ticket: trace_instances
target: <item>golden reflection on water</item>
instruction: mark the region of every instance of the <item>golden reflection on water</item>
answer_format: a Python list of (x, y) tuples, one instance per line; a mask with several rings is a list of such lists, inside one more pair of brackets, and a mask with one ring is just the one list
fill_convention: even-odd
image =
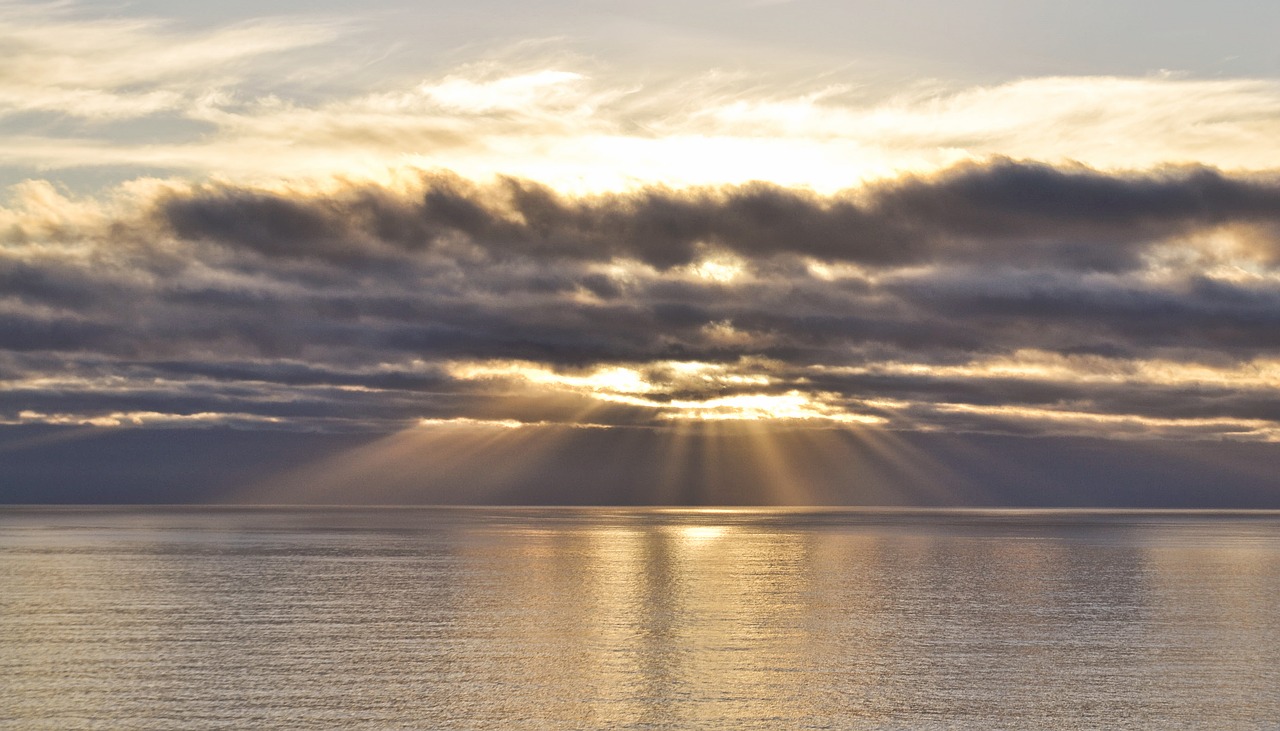
[[(537, 609), (529, 611), (512, 610), (502, 633), (525, 645), (534, 637), (540, 649), (503, 658), (501, 675), (516, 680), (507, 691), (510, 703), (542, 708), (553, 717), (585, 723), (601, 722), (678, 727), (709, 722), (749, 725), (780, 714), (798, 718), (802, 709), (792, 707), (794, 674), (806, 669), (795, 647), (803, 638), (801, 604), (805, 544), (794, 535), (751, 532), (740, 526), (708, 523), (715, 514), (701, 512), (668, 516), (676, 522), (572, 531), (521, 530), (502, 536), (512, 550), (500, 574), (466, 591), (480, 597), (498, 588), (504, 599), (492, 603)], [(485, 561), (483, 545), (474, 560)], [(497, 667), (475, 669), (481, 676)]]
[(721, 510), (454, 510), (0, 513), (0, 718), (26, 729), (114, 727), (377, 728), (952, 728), (1262, 728), (1280, 715), (1280, 615), (1273, 604), (1280, 577), (1280, 517), (1166, 517), (1119, 513)]

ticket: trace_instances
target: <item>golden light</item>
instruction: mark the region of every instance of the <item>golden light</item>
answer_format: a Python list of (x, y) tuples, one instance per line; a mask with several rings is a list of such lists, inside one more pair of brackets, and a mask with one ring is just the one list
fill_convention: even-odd
[(693, 542), (703, 542), (716, 539), (722, 537), (727, 530), (721, 526), (697, 525), (699, 526), (684, 526), (679, 529), (679, 534), (682, 539)]
[(604, 367), (595, 369), (583, 375), (561, 373), (540, 364), (522, 361), (492, 361), (454, 364), (448, 368), (452, 376), (467, 380), (509, 378), (522, 380), (528, 383), (587, 393), (620, 394), (639, 394), (651, 392), (654, 387), (643, 378), (638, 369), (623, 367)]
[(502, 420), (459, 418), (451, 419), (423, 419), (411, 427), (330, 456), (324, 460), (275, 474), (229, 497), (231, 501), (310, 504), (337, 503), (346, 504), (377, 503), (387, 504), (473, 502), (497, 497), (516, 486), (528, 475), (537, 472), (543, 461), (574, 428), (560, 425)]
[[(488, 361), (452, 364), (449, 368), (450, 375), (465, 380), (497, 379), (519, 382), (555, 392), (584, 396), (604, 402), (644, 408), (651, 411), (657, 419), (667, 421), (821, 421), (846, 424), (885, 424), (886, 418), (876, 415), (850, 412), (838, 404), (836, 395), (822, 392), (807, 393), (795, 388), (782, 393), (751, 392), (717, 395), (722, 390), (771, 385), (773, 378), (755, 369), (767, 367), (761, 363), (743, 363), (744, 372), (723, 364), (669, 361), (637, 366), (610, 366), (579, 373), (563, 373), (537, 363)], [(703, 398), (669, 398), (669, 393), (706, 392)]]
[[(892, 485), (907, 481), (915, 492), (946, 502), (943, 469), (886, 430), (887, 414), (909, 404), (867, 403), (867, 413), (857, 413), (863, 402), (832, 393), (794, 388), (777, 392), (777, 365), (761, 359), (743, 359), (735, 363), (676, 361), (614, 364), (575, 369), (524, 361), (459, 361), (448, 365), (448, 374), (461, 380), (484, 381), (495, 397), (482, 415), (421, 418), (411, 427), (296, 473), (283, 475), (255, 493), (255, 498), (308, 502), (483, 502), (546, 483), (545, 467), (587, 463), (566, 473), (585, 503), (592, 503), (597, 495), (654, 505), (812, 505), (869, 501), (893, 504), (900, 496)], [(684, 541), (705, 542), (724, 535), (725, 527), (701, 520), (677, 533)], [(584, 436), (587, 428), (613, 432), (605, 443)], [(609, 455), (591, 456), (584, 445), (608, 443)], [(628, 465), (629, 474), (620, 479), (602, 469)], [(592, 480), (607, 473), (610, 484), (595, 485)]]
[(993, 406), (966, 404), (938, 404), (937, 409), (944, 412), (995, 416), (1010, 422), (1024, 421), (1042, 425), (1052, 425), (1056, 433), (1073, 434), (1084, 436), (1095, 435), (1100, 427), (1105, 427), (1110, 438), (1142, 438), (1157, 434), (1167, 437), (1194, 436), (1203, 433), (1228, 434), (1237, 439), (1271, 442), (1280, 442), (1280, 427), (1269, 420), (1227, 417), (1181, 418), (1152, 417), (1133, 414), (1098, 413), (1047, 408), (1012, 406)]
[(844, 423), (878, 424), (886, 421), (880, 416), (848, 413), (793, 389), (783, 394), (746, 394), (697, 400), (673, 400), (665, 403), (671, 409), (659, 415), (663, 419), (712, 421), (727, 420), (821, 420)]
[(955, 378), (972, 379), (989, 378), (1097, 384), (1120, 384), (1150, 387), (1230, 387), (1234, 389), (1256, 389), (1269, 392), (1280, 387), (1280, 359), (1259, 358), (1241, 363), (1222, 365), (1154, 359), (1124, 359), (1093, 355), (1068, 355), (1025, 348), (1009, 354), (974, 360), (964, 364), (950, 365), (888, 361), (866, 366), (847, 367), (811, 366), (814, 370), (835, 375), (922, 375), (938, 378)]
[(720, 284), (726, 284), (734, 282), (744, 277), (747, 272), (747, 261), (731, 253), (718, 251), (684, 268), (688, 275), (700, 280)]
[(446, 428), (453, 427), (462, 428), (485, 427), (493, 427), (507, 429), (517, 429), (542, 424), (541, 422), (537, 423), (524, 422), (513, 419), (504, 419), (496, 420), (476, 419), (464, 417), (459, 417), (450, 419), (426, 418), (418, 420), (418, 427), (442, 427)]

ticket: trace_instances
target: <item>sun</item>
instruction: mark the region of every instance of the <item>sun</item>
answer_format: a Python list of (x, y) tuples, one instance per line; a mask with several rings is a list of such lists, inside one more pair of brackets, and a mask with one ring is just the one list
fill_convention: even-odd
[(566, 372), (533, 362), (491, 361), (452, 364), (449, 375), (465, 380), (499, 380), (534, 393), (569, 396), (632, 407), (648, 414), (654, 422), (781, 421), (806, 421), (869, 425), (885, 424), (885, 416), (848, 410), (838, 394), (792, 388), (780, 391), (778, 379), (768, 374), (768, 363), (745, 361), (734, 365), (691, 361), (669, 361), (629, 365), (602, 366), (587, 370)]

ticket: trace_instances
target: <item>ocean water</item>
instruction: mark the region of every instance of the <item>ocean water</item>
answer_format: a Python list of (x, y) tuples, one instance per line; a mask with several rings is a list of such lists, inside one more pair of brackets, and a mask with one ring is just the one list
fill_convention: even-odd
[(1280, 729), (1280, 514), (1014, 511), (698, 511), (615, 509), (290, 509), (276, 508), (94, 509), (0, 508), (0, 729), (24, 729)]

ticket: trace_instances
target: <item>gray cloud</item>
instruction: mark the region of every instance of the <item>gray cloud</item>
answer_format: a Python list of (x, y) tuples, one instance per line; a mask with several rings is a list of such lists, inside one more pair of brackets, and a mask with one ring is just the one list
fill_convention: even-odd
[[(1233, 178), (1213, 169), (1193, 167), (1122, 176), (1000, 159), (987, 165), (967, 164), (935, 176), (901, 179), (832, 198), (766, 184), (686, 191), (652, 189), (571, 200), (535, 183), (513, 179), (487, 188), (443, 176), (425, 178), (423, 190), (409, 196), (370, 186), (354, 186), (340, 193), (299, 198), (286, 194), (217, 186), (167, 198), (158, 205), (158, 217), (182, 238), (212, 241), (265, 254), (353, 262), (385, 259), (400, 253), (447, 251), (465, 244), (496, 258), (551, 257), (593, 261), (630, 257), (663, 268), (690, 263), (709, 245), (752, 258), (789, 254), (876, 265), (899, 265), (994, 258), (1000, 262), (1099, 271), (1122, 271), (1135, 268), (1152, 245), (1174, 236), (1230, 224), (1280, 224), (1280, 182), (1273, 178)], [(1273, 258), (1275, 241), (1263, 241), (1262, 252)]]
[[(214, 185), (164, 193), (143, 210), (80, 229), (28, 224), (0, 253), (0, 341), (5, 351), (0, 420), (104, 419), (141, 413), (210, 420), (260, 418), (274, 428), (388, 430), (423, 419), (476, 418), (662, 426), (664, 403), (798, 392), (852, 413), (881, 415), (890, 428), (1055, 433), (1086, 428), (1051, 412), (1135, 420), (1125, 434), (1264, 438), (1256, 422), (1280, 423), (1271, 382), (1240, 378), (1280, 355), (1280, 277), (1274, 259), (1280, 235), (1280, 181), (1189, 167), (1123, 175), (998, 159), (828, 197), (769, 185), (566, 197), (524, 180), (485, 185), (432, 174), (409, 191), (356, 183), (330, 192), (288, 192)], [(655, 372), (643, 398), (600, 399), (589, 390), (522, 381), (518, 368), (536, 367), (574, 379), (611, 366), (643, 370), (664, 361), (697, 361), (749, 379), (684, 381)], [(990, 360), (1059, 357), (1057, 372), (982, 370)], [(467, 376), (450, 364), (523, 362), (505, 375)], [(1164, 370), (1218, 368), (1211, 384), (1142, 370), (1145, 361)], [(1104, 382), (1085, 377), (1099, 369), (1133, 374)]]

